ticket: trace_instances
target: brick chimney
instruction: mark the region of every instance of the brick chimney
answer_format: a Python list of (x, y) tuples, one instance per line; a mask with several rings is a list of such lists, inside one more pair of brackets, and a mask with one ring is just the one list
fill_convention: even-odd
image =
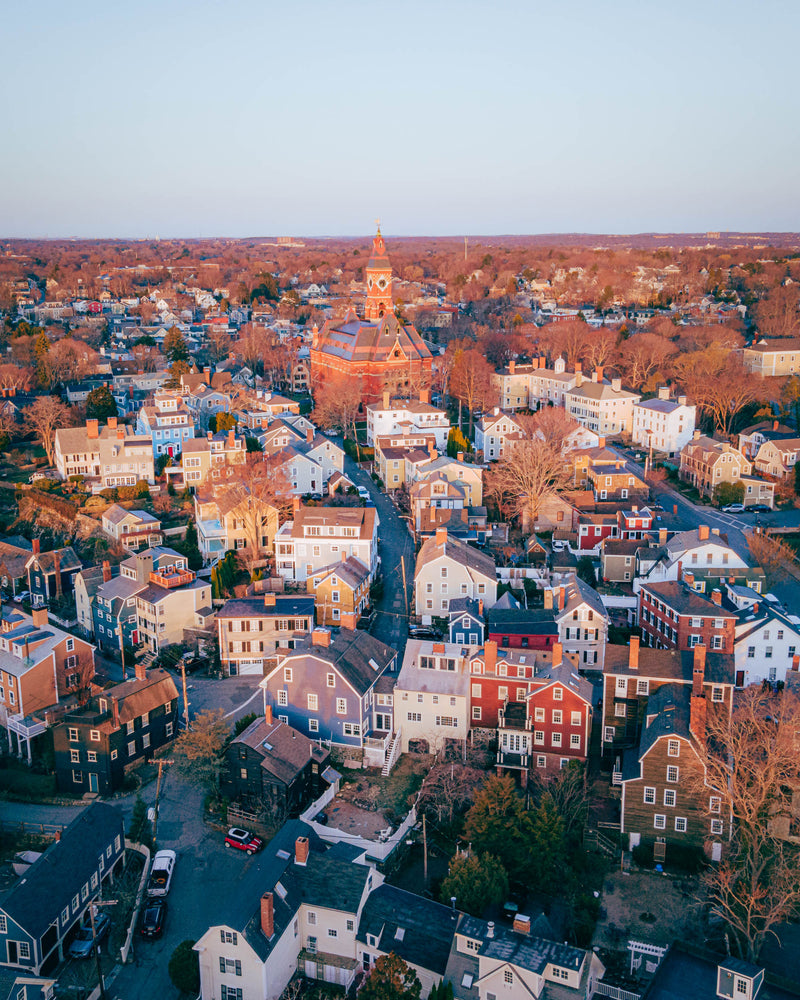
[(714, 604), (721, 607), (722, 594), (720, 589), (714, 589), (711, 595), (711, 599)]
[(432, 460), (436, 459), (438, 454), (436, 448), (432, 442), (429, 442), (428, 447), (429, 458)]
[(99, 421), (96, 419), (87, 419), (86, 424), (87, 438), (93, 440), (99, 438)]
[(430, 393), (427, 388), (425, 389), (419, 389), (419, 402), (422, 404), (429, 404), (430, 400)]
[(274, 901), (272, 892), (265, 892), (261, 898), (261, 928), (262, 932), (267, 939), (271, 939), (274, 935)]
[(234, 448), (235, 444), (235, 432), (233, 429), (229, 429), (228, 433), (227, 442), (228, 448)]
[(674, 516), (677, 516), (678, 512), (678, 508), (677, 504), (674, 504), (673, 507), (672, 512)]
[(314, 628), (311, 634), (312, 645), (326, 647), (330, 646), (331, 634), (328, 629), (318, 628)]
[(706, 659), (706, 647), (702, 645), (696, 645), (693, 651), (694, 656), (693, 663), (693, 680), (692, 693), (693, 697), (699, 697), (703, 696), (703, 689)]
[(213, 438), (213, 433), (210, 429), (208, 432), (207, 430), (207, 440), (212, 442)]
[(136, 662), (135, 667), (135, 676), (137, 680), (141, 681), (145, 681), (147, 675), (146, 670), (146, 666), (144, 662), (140, 660)]
[(478, 601), (479, 606), (478, 611), (479, 617), (483, 618), (484, 610), (484, 602), (483, 598), (479, 598), (479, 603)]
[(300, 497), (294, 496), (292, 500), (292, 510), (294, 515), (296, 515), (300, 512), (301, 506), (301, 502)]
[(31, 612), (32, 622), (35, 627), (40, 628), (48, 625), (48, 612), (46, 606), (34, 606)]
[(295, 844), (295, 864), (304, 866), (307, 864), (309, 853), (309, 841), (307, 837), (297, 837)]
[(435, 542), (436, 546), (443, 545), (447, 542), (447, 527), (440, 527), (436, 529), (435, 538)]
[(497, 650), (498, 648), (496, 640), (487, 639), (484, 644), (484, 673), (494, 673), (497, 661)]
[(109, 560), (104, 560), (102, 564), (103, 582), (105, 583), (109, 582), (112, 578), (111, 566)]
[(544, 604), (544, 610), (553, 610), (553, 591), (549, 589), (545, 589), (543, 594)]
[(690, 589), (694, 589), (694, 581), (695, 583), (694, 573), (690, 570), (684, 570), (683, 575), (683, 581)]
[(204, 376), (206, 380), (206, 384), (209, 384), (211, 377), (211, 367), (204, 367), (203, 372)]
[(358, 616), (354, 611), (340, 614), (340, 624), (341, 628), (351, 631), (356, 631)]
[(273, 723), (272, 708), (271, 704), (267, 704), (265, 707), (265, 721), (266, 725), (270, 725)]
[(640, 637), (631, 635), (629, 642), (629, 654), (628, 665), (631, 670), (638, 670), (639, 666), (640, 641)]
[(272, 608), (276, 607), (276, 594), (269, 592), (264, 594), (264, 605), (268, 608), (272, 607)]
[(530, 934), (530, 917), (525, 915), (516, 914), (513, 923), (513, 930), (518, 933), (526, 936)]
[(794, 654), (792, 660), (792, 664), (791, 668), (792, 672), (800, 672), (800, 654)]
[(660, 545), (666, 545), (668, 532), (666, 528), (660, 528), (658, 537)]
[(117, 416), (109, 416), (107, 419), (107, 427), (110, 429), (116, 429), (117, 427), (118, 420)]
[(445, 653), (445, 645), (442, 641), (441, 643), (434, 642), (432, 646), (432, 652), (437, 653)]
[(779, 426), (779, 422), (777, 419), (773, 420), (773, 431), (777, 431)]
[(558, 609), (559, 611), (563, 610), (565, 606), (566, 596), (566, 589), (563, 585), (558, 587)]
[(606, 439), (603, 435), (603, 437), (599, 437), (598, 442), (598, 447), (602, 449), (606, 448)]
[(56, 597), (60, 597), (62, 592), (61, 570), (60, 559), (60, 554), (57, 549), (53, 554), (53, 568)]
[(698, 529), (698, 539), (701, 541), (709, 539), (710, 533), (710, 529), (708, 525), (699, 525), (697, 531)]
[(563, 662), (563, 647), (561, 642), (554, 642), (551, 649), (552, 657), (552, 667), (559, 667)]
[(32, 552), (35, 556), (40, 554), (40, 541), (37, 537), (32, 540)]
[(508, 363), (508, 371), (510, 375), (516, 374), (515, 373), (515, 360), (511, 359)]
[(314, 433), (313, 428), (306, 428), (306, 441), (309, 445), (313, 443)]
[(596, 382), (601, 384), (603, 380), (604, 368), (601, 366), (597, 366), (595, 370)]
[(125, 436), (124, 427), (117, 427), (116, 432), (116, 436), (117, 440), (124, 440)]
[(464, 453), (463, 451), (459, 451), (456, 456), (459, 463), (463, 463), (464, 461)]

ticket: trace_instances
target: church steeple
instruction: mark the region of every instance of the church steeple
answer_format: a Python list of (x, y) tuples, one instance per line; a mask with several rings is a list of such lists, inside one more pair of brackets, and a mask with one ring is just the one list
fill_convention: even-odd
[(367, 321), (376, 322), (392, 310), (392, 270), (378, 220), (377, 225), (377, 232), (373, 240), (373, 246), (372, 253), (366, 268), (367, 293), (364, 316)]

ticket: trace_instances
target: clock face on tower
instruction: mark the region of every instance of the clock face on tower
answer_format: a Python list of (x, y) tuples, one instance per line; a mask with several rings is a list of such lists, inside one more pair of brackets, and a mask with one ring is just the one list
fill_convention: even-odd
[(386, 286), (386, 281), (384, 278), (380, 278), (377, 283), (379, 288), (379, 289), (383, 290)]

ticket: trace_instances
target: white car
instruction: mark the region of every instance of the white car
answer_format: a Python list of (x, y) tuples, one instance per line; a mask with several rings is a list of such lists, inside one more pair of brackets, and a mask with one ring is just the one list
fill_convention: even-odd
[(553, 551), (560, 551), (564, 550), (567, 546), (566, 540), (562, 539), (552, 539), (552, 547)]
[(359, 485), (357, 488), (357, 492), (359, 496), (363, 499), (368, 500), (370, 499), (370, 494), (366, 487)]
[(149, 878), (147, 890), (148, 896), (162, 897), (167, 895), (169, 891), (176, 861), (176, 853), (171, 850), (160, 850), (154, 857)]
[(745, 508), (742, 503), (733, 503), (722, 507), (722, 511), (728, 513), (739, 513), (744, 512)]

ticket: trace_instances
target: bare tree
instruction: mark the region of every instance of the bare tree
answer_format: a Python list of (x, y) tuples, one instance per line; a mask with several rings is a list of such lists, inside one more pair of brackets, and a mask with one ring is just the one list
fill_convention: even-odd
[(26, 412), (27, 421), (37, 434), (46, 453), (49, 464), (53, 463), (56, 429), (66, 426), (69, 416), (69, 409), (56, 396), (40, 396), (33, 403)]
[(583, 359), (590, 369), (594, 369), (600, 366), (604, 366), (615, 350), (619, 337), (617, 332), (608, 328), (592, 331), (584, 343)]
[(355, 442), (358, 455), (358, 443), (356, 425), (362, 398), (362, 387), (360, 379), (349, 379), (344, 376), (329, 377), (321, 382), (315, 392), (315, 408), (313, 414), (314, 421), (325, 429), (340, 429), (345, 438), (349, 434)]
[(559, 451), (546, 441), (537, 437), (512, 443), (487, 476), (485, 494), (494, 499), (501, 511), (521, 519), (523, 532), (533, 526), (544, 503), (556, 496), (570, 485), (570, 471)]
[(519, 421), (530, 439), (538, 438), (546, 443), (557, 453), (563, 454), (565, 450), (565, 441), (568, 436), (580, 428), (579, 422), (569, 415), (563, 407), (557, 406), (544, 406), (529, 417), (520, 417)]
[(254, 571), (265, 565), (279, 524), (281, 509), (287, 506), (291, 490), (290, 484), (284, 473), (280, 455), (270, 456), (254, 453), (243, 466), (237, 469), (234, 477), (215, 488), (215, 499), (237, 523), (246, 545), (237, 552), (238, 557), (252, 577)]
[(713, 912), (727, 923), (738, 946), (741, 957), (755, 962), (767, 936), (773, 932), (775, 925), (787, 920), (800, 902), (800, 868), (797, 849), (777, 838), (773, 832), (774, 817), (791, 811), (791, 798), (800, 787), (800, 701), (788, 690), (778, 695), (754, 686), (741, 693), (731, 714), (719, 712), (709, 716), (706, 742), (699, 744), (704, 771), (704, 789), (699, 789), (713, 816), (732, 822), (732, 838), (728, 856), (719, 866), (710, 868), (704, 877)]
[(451, 372), (450, 385), (452, 395), (469, 410), (470, 435), (472, 431), (475, 407), (486, 409), (497, 401), (497, 391), (492, 382), (493, 370), (491, 366), (477, 349), (469, 349), (456, 354)]
[(434, 765), (426, 777), (418, 797), (418, 809), (426, 813), (429, 818), (435, 817), (438, 823), (452, 823), (458, 814), (466, 811), (472, 803), (476, 789), (480, 787), (486, 779), (485, 771), (456, 762), (441, 762)]
[(800, 291), (796, 285), (782, 285), (770, 290), (754, 307), (755, 320), (759, 333), (765, 337), (782, 338), (796, 336), (800, 325)]
[(628, 383), (636, 389), (644, 388), (656, 374), (664, 367), (675, 352), (676, 348), (670, 341), (654, 333), (643, 332), (633, 335), (621, 345), (618, 362), (618, 367)]
[(746, 538), (749, 551), (755, 563), (763, 569), (769, 587), (787, 577), (790, 568), (795, 564), (795, 553), (788, 545), (777, 538), (763, 533), (752, 532), (747, 534)]

